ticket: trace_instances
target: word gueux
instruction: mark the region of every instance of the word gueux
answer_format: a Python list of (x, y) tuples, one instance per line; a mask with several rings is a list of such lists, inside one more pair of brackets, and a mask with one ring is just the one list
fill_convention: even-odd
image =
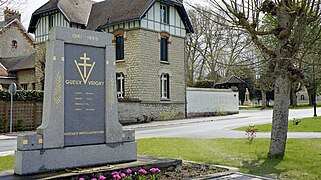
[[(83, 83), (84, 85), (83, 81), (79, 80), (65, 80), (65, 84), (68, 85), (83, 85)], [(88, 81), (85, 83), (85, 85), (96, 86), (104, 86), (104, 83), (106, 82), (102, 81)]]

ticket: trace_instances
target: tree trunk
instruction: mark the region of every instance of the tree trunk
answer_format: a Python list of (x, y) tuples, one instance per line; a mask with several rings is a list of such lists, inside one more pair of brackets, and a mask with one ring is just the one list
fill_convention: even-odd
[(291, 99), (290, 105), (293, 107), (297, 107), (297, 99), (296, 92), (297, 94), (298, 83), (296, 82), (292, 84), (291, 90), (291, 94), (290, 101)]
[(291, 86), (291, 81), (289, 77), (288, 77), (286, 73), (278, 73), (276, 78), (275, 85), (275, 100), (273, 112), (272, 127), (271, 137), (270, 142), (269, 157), (283, 157), (285, 152), (287, 136), (288, 122), (289, 99), (290, 88)]
[(313, 91), (308, 89), (307, 93), (308, 91), (309, 102), (309, 106), (313, 106)]
[(265, 105), (267, 105), (266, 100), (267, 100), (266, 97), (266, 93), (268, 92), (261, 90), (262, 98), (262, 104), (261, 109), (266, 109), (267, 106)]

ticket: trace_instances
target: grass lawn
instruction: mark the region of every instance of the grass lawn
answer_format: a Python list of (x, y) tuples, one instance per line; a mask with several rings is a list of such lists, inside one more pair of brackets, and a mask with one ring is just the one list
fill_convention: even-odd
[(1, 157), (0, 155), (0, 171), (4, 170), (13, 169), (14, 169), (14, 156), (12, 155), (8, 156), (5, 156)]
[(269, 147), (269, 139), (254, 139), (252, 144), (247, 143), (247, 139), (212, 139), (208, 140), (200, 139), (156, 139), (138, 139), (138, 150), (139, 154), (146, 154), (156, 156), (175, 158), (213, 164), (217, 164), (229, 166), (238, 167), (241, 172), (264, 176), (277, 177), (280, 179), (321, 179), (321, 175), (320, 171), (321, 167), (321, 139), (288, 139), (287, 144), (287, 149), (286, 154), (283, 160), (275, 159), (271, 160), (266, 157)]
[[(314, 117), (310, 118), (305, 118), (301, 119), (302, 121), (297, 125), (293, 125), (293, 120), (289, 121), (288, 126), (288, 132), (321, 132), (321, 117)], [(272, 126), (270, 123), (269, 124), (265, 124), (257, 125), (254, 127), (258, 129), (258, 132), (271, 132)], [(249, 127), (245, 126), (247, 127), (241, 127), (234, 130), (237, 130), (244, 131)]]
[[(321, 179), (321, 175), (320, 171), (321, 167), (321, 139), (288, 139), (287, 144), (287, 149), (286, 154), (283, 160), (275, 159), (269, 159), (266, 157), (269, 147), (269, 139), (254, 139), (253, 143), (249, 144), (246, 139), (185, 139), (163, 138), (158, 139), (153, 138), (151, 139), (141, 139), (137, 140), (138, 144), (138, 150), (139, 154), (146, 154), (154, 156), (177, 158), (205, 163), (223, 165), (237, 167), (241, 170), (241, 172), (271, 177), (276, 177), (279, 179)], [(5, 157), (0, 157), (0, 170), (13, 169), (13, 156), (7, 156)]]

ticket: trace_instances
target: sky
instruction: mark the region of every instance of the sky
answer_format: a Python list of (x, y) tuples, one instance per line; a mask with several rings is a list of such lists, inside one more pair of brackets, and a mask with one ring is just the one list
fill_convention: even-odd
[(32, 13), (37, 9), (47, 2), (49, 0), (28, 0), (26, 4), (27, 5), (24, 5), (19, 11), (21, 12), (22, 18), (21, 16), (21, 21), (27, 30), (29, 24)]

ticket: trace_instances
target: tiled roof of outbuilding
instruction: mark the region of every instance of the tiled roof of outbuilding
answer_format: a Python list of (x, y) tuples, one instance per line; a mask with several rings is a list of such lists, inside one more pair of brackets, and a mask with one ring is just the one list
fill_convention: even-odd
[(0, 58), (0, 63), (6, 68), (8, 72), (16, 71), (26, 69), (31, 69), (35, 67), (34, 64), (34, 58), (35, 60), (34, 54), (32, 54), (28, 56), (16, 57), (4, 58)]
[(229, 77), (222, 78), (216, 83), (215, 84), (215, 85), (226, 84), (241, 84), (245, 83), (245, 81), (238, 77), (234, 75), (233, 75)]

